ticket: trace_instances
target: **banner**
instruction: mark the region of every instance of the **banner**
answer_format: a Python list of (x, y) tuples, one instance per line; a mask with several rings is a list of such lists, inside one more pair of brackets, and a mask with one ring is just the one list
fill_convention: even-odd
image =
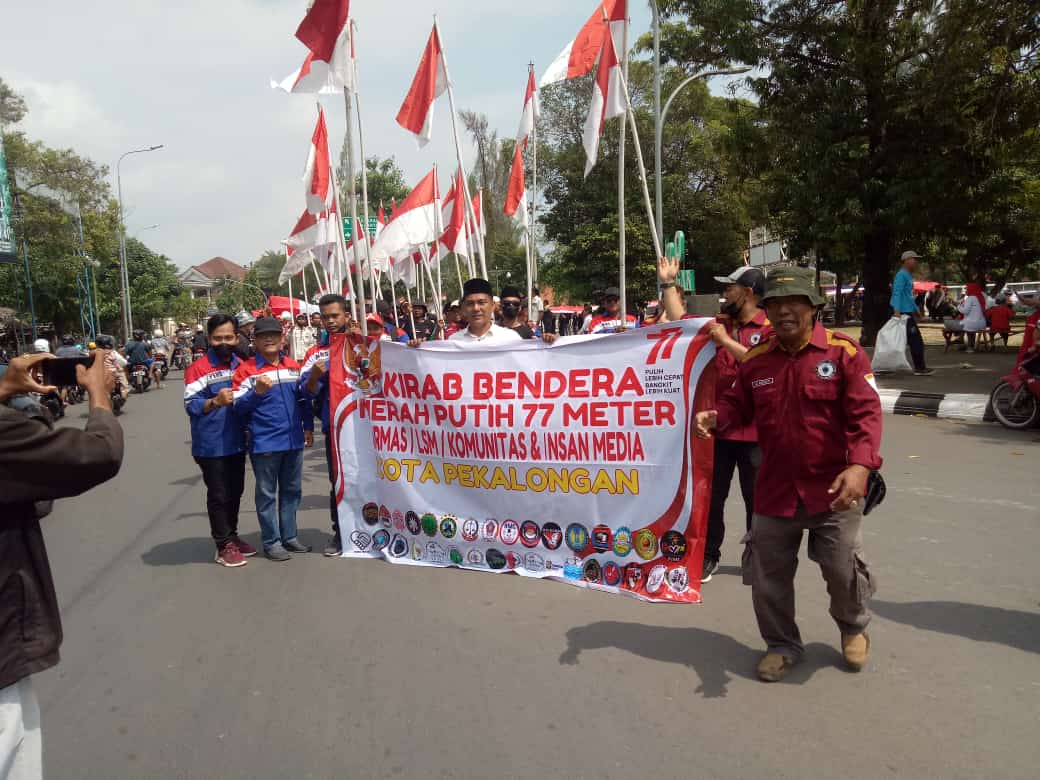
[(653, 601), (698, 602), (711, 485), (713, 442), (695, 439), (691, 424), (694, 413), (714, 405), (714, 346), (707, 334), (708, 319), (695, 319), (610, 335), (562, 338), (550, 347), (537, 340), (476, 349), (449, 342), (428, 343), (417, 349), (386, 341), (374, 343), (371, 353), (359, 336), (336, 336), (330, 346), (330, 384), (337, 495), (345, 557), (380, 557), (397, 564), (448, 566), (561, 580)]
[(0, 131), (0, 263), (12, 263), (17, 262), (17, 252), (12, 220), (12, 202), (9, 184), (9, 178), (3, 144), (3, 135)]

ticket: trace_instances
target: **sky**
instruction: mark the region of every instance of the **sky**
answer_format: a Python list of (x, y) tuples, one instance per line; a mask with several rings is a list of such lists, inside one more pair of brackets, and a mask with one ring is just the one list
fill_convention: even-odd
[[(0, 76), (25, 97), (30, 112), (19, 127), (51, 147), (67, 147), (110, 167), (114, 194), (116, 159), (126, 151), (163, 143), (162, 150), (126, 157), (121, 168), (127, 230), (183, 269), (219, 255), (246, 265), (280, 244), (304, 208), (303, 169), (316, 116), (314, 97), (271, 90), (270, 79), (281, 80), (301, 65), (307, 50), (293, 35), (306, 10), (307, 0), (94, 0), (88, 3), (53, 0), (7, 3), (3, 13), (4, 43), (0, 50)], [(446, 94), (436, 103), (432, 142), (420, 151), (412, 137), (394, 119), (413, 77), (436, 12), (458, 108), (483, 112), (502, 137), (514, 137), (522, 107), (529, 61), (540, 75), (596, 8), (596, 0), (435, 0), (352, 0), (351, 12), (358, 25), (359, 80), (366, 156), (395, 157), (412, 186), (437, 162), (444, 182), (456, 163)], [(342, 96), (324, 96), (333, 154), (337, 160), (345, 127)], [(632, 2), (632, 37), (649, 30), (650, 16), (645, 3)], [(466, 164), (471, 166), (474, 153), (466, 148)]]

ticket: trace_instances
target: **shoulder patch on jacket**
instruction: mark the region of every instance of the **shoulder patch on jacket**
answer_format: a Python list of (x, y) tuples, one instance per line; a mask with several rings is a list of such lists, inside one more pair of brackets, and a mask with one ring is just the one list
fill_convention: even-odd
[(860, 349), (859, 345), (855, 340), (843, 333), (827, 330), (827, 342), (829, 346), (838, 346), (843, 348), (850, 357), (855, 357)]
[(769, 339), (750, 349), (745, 353), (741, 359), (741, 362), (746, 362), (771, 350), (775, 344), (775, 336), (771, 336)]

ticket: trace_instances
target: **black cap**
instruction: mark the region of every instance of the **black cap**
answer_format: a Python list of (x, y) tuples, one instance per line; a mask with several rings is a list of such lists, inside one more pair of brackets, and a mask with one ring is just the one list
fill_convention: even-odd
[(500, 298), (514, 298), (521, 299), (522, 297), (520, 291), (515, 286), (504, 286), (500, 292)]
[(620, 298), (620, 292), (619, 288), (615, 287), (610, 287), (603, 291), (600, 297), (601, 301), (609, 297), (615, 297)]
[(259, 335), (265, 333), (282, 333), (282, 326), (278, 319), (271, 317), (261, 317), (256, 320), (254, 328), (254, 334)]
[(463, 289), (463, 299), (471, 295), (484, 294), (493, 297), (493, 290), (491, 285), (487, 280), (479, 278), (473, 278), (465, 282)]

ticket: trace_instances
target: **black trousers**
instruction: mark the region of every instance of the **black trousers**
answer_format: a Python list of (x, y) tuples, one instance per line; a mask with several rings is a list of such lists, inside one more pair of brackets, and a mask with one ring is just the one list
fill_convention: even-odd
[(222, 457), (196, 457), (195, 461), (200, 467), (207, 490), (207, 507), (212, 535), (218, 550), (228, 541), (237, 536), (238, 528), (240, 503), (244, 488), (246, 454), (240, 454)]
[(725, 535), (724, 508), (729, 492), (734, 470), (738, 471), (740, 487), (746, 510), (746, 531), (750, 531), (752, 518), (754, 487), (758, 469), (761, 463), (761, 451), (757, 443), (715, 438), (712, 490), (706, 542), (705, 557), (716, 561), (720, 558), (721, 548)]
[(325, 453), (330, 484), (329, 504), (330, 512), (330, 518), (335, 544), (342, 547), (342, 538), (338, 518), (338, 511), (335, 487), (335, 475), (332, 456), (333, 436), (331, 432), (327, 432), (324, 436)]
[(907, 337), (908, 345), (915, 371), (922, 371), (926, 369), (925, 356), (925, 349), (923, 339), (916, 320), (914, 316), (910, 315), (907, 321)]

